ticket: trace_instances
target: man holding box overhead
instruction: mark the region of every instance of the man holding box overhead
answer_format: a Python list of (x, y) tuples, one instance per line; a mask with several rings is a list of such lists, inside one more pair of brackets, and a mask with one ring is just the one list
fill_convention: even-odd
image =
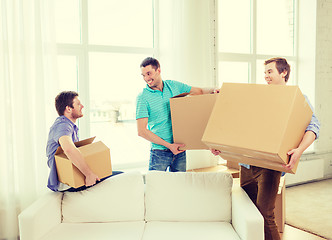
[(155, 170), (166, 171), (168, 167), (171, 172), (181, 171), (186, 172), (186, 152), (183, 150), (178, 149), (184, 146), (184, 144), (173, 142), (172, 126), (169, 99), (175, 96), (183, 93), (187, 93), (195, 95), (212, 93), (216, 90), (212, 89), (204, 89), (190, 86), (186, 84), (171, 80), (162, 80), (160, 65), (157, 59), (150, 57), (144, 59), (140, 66), (143, 78), (147, 85), (137, 97), (136, 115), (138, 134), (140, 136), (151, 142), (151, 147), (149, 165), (149, 170)]
[[(280, 236), (278, 230), (275, 220), (274, 210), (280, 179), (282, 173), (278, 171), (263, 168), (244, 164), (241, 164), (240, 175), (240, 180), (241, 186), (255, 204), (263, 216), (264, 218), (264, 224), (265, 240), (279, 240)], [(319, 134), (320, 124), (314, 113), (310, 122), (300, 143), (297, 148), (290, 149), (288, 153), (289, 157), (289, 163), (284, 166), (285, 170), (289, 170), (293, 168), (295, 164), (300, 158), (303, 152), (317, 139)], [(273, 58), (265, 61), (265, 79), (268, 84), (277, 85), (286, 85), (290, 74), (290, 67), (285, 58)], [(212, 153), (216, 155), (220, 154), (220, 151), (212, 149)], [(305, 97), (312, 110), (313, 110), (306, 96)]]

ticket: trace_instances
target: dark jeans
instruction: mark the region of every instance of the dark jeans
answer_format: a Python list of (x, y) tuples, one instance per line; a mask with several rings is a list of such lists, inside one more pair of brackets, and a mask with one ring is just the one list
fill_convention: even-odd
[(76, 192), (84, 190), (96, 185), (97, 184), (113, 176), (123, 173), (122, 171), (112, 171), (112, 175), (108, 176), (104, 178), (103, 178), (94, 185), (88, 187), (86, 186), (85, 185), (78, 188), (73, 188), (73, 187), (63, 191), (64, 192)]
[(250, 170), (245, 167), (241, 166), (240, 173), (240, 180), (241, 186), (246, 192), (252, 201), (256, 206), (264, 218), (264, 224), (265, 240), (280, 240), (279, 232), (275, 221), (275, 217), (274, 213), (275, 205), (281, 174), (281, 172), (258, 167), (250, 166)]

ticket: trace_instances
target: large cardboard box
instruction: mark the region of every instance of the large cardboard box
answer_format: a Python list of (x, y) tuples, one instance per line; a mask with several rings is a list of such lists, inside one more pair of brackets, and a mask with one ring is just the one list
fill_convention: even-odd
[(208, 146), (204, 144), (201, 140), (207, 123), (209, 119), (211, 113), (218, 94), (210, 94), (196, 95), (180, 94), (170, 99), (171, 116), (172, 120), (173, 134), (173, 138), (175, 143), (182, 143), (186, 146), (180, 149), (186, 150), (201, 149), (208, 149)]
[[(312, 112), (300, 90), (297, 86), (271, 85), (251, 84), (229, 83), (224, 83), (221, 88), (203, 136), (202, 141), (210, 147), (222, 151), (220, 155), (223, 159), (230, 161), (238, 162), (280, 171), (285, 171), (282, 165), (289, 162), (288, 151), (298, 146), (312, 117)], [(297, 168), (298, 163), (297, 161), (295, 168), (286, 172), (295, 173)]]
[[(105, 144), (100, 141), (93, 143), (94, 137), (77, 142), (75, 142), (75, 146), (79, 149), (89, 167), (100, 179), (108, 176), (112, 175), (112, 171), (110, 155), (110, 150)], [(68, 185), (72, 187), (77, 188), (85, 185), (85, 178), (78, 168), (74, 166), (64, 153), (60, 146), (55, 153), (55, 158), (58, 176), (59, 181)]]

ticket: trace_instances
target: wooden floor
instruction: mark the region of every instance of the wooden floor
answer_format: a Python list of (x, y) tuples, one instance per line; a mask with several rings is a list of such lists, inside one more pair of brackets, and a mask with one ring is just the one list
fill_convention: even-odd
[(322, 238), (320, 237), (306, 232), (293, 227), (286, 224), (284, 230), (284, 234), (283, 232), (281, 240), (325, 240), (325, 238)]

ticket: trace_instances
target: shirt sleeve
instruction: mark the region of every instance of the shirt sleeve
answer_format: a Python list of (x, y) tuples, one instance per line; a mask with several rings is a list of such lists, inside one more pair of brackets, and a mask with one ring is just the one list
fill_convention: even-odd
[(184, 83), (176, 81), (172, 81), (171, 79), (172, 84), (176, 86), (176, 87), (179, 91), (181, 93), (189, 93), (192, 87)]
[(136, 101), (137, 101), (136, 106), (136, 120), (142, 118), (147, 118), (149, 117), (148, 104), (144, 97), (143, 96), (142, 92), (141, 94), (139, 94)]
[(60, 137), (65, 136), (72, 136), (73, 131), (73, 126), (72, 126), (69, 124), (64, 122), (57, 125), (55, 131), (54, 130), (53, 140), (56, 142), (58, 142)]
[(314, 111), (313, 107), (310, 102), (308, 98), (306, 97), (308, 96), (304, 96), (308, 104), (313, 112), (311, 120), (307, 128), (306, 127), (306, 131), (311, 131), (315, 133), (316, 137), (316, 140), (319, 136), (320, 128), (320, 123), (315, 114)]

